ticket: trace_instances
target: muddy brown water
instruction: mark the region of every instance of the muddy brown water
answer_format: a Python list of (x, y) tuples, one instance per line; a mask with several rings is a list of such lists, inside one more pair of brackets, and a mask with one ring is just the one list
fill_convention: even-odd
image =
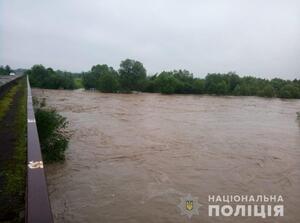
[[(300, 125), (296, 114), (300, 109), (300, 100), (269, 99), (253, 97), (225, 97), (178, 95), (167, 96), (158, 94), (106, 94), (95, 92), (33, 89), (33, 95), (45, 99), (48, 105), (54, 107), (70, 121), (70, 128), (74, 131), (66, 156), (66, 161), (62, 164), (47, 165), (46, 171), (53, 214), (56, 222), (235, 222), (300, 222)], [(208, 217), (208, 196), (221, 194), (260, 195), (282, 195), (284, 200), (284, 217), (268, 217), (264, 219), (259, 217)], [(177, 206), (180, 202), (180, 198), (188, 194), (197, 197), (201, 205), (199, 215), (195, 215), (190, 219), (181, 213)]]

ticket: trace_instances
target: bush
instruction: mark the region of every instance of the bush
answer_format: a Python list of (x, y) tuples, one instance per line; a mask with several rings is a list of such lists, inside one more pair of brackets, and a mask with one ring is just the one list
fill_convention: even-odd
[(57, 113), (55, 109), (44, 108), (44, 102), (35, 102), (35, 115), (38, 131), (40, 143), (44, 161), (49, 163), (50, 162), (54, 162), (61, 161), (65, 159), (65, 155), (64, 153), (68, 146), (69, 140), (71, 136), (70, 132), (67, 129), (69, 123), (66, 118)]

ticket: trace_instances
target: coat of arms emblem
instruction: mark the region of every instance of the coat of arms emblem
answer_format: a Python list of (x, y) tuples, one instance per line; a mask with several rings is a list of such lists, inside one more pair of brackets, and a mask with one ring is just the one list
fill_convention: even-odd
[(190, 211), (193, 209), (193, 200), (189, 200), (187, 201), (186, 202), (186, 208), (189, 212)]
[(186, 215), (190, 218), (194, 215), (199, 215), (199, 211), (198, 210), (201, 205), (198, 202), (198, 198), (196, 197), (194, 197), (190, 194), (187, 195), (187, 196), (180, 198), (181, 200), (180, 204), (177, 206), (179, 207), (181, 211), (181, 215)]

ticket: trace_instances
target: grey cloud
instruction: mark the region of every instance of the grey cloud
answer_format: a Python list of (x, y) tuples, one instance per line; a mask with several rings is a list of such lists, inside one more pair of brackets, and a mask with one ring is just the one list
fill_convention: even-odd
[(25, 1), (3, 0), (0, 4), (0, 64), (9, 64), (13, 67), (29, 67), (34, 64), (39, 63), (59, 69), (75, 71), (89, 70), (92, 65), (105, 63), (118, 68), (120, 61), (126, 58), (132, 58), (142, 61), (150, 74), (163, 70), (180, 69), (187, 69), (191, 71), (197, 76), (204, 76), (210, 72), (222, 72), (235, 71), (240, 74), (253, 75), (267, 78), (278, 77), (287, 79), (300, 78), (300, 14), (300, 2), (291, 0), (205, 0), (199, 1), (151, 0), (109, 0), (89, 0), (83, 1), (65, 0), (39, 1), (29, 0)]

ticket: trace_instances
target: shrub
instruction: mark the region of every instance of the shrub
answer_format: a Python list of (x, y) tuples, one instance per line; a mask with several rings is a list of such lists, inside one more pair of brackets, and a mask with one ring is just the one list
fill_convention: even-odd
[(71, 136), (70, 132), (67, 128), (69, 124), (65, 117), (61, 116), (55, 109), (45, 108), (43, 104), (44, 102), (39, 103), (35, 101), (35, 115), (39, 137), (43, 158), (46, 163), (53, 162), (61, 161), (65, 159), (65, 155), (64, 153), (68, 146), (69, 140)]

